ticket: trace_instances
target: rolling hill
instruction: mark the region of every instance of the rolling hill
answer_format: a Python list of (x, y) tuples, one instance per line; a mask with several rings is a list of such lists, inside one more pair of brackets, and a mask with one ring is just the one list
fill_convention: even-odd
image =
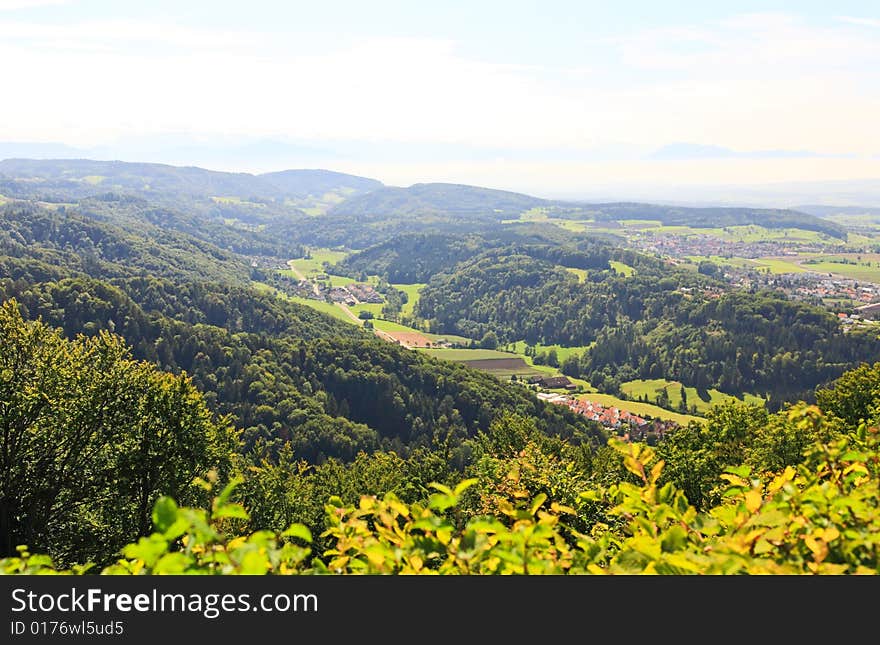
[(372, 219), (389, 216), (441, 216), (454, 219), (468, 218), (492, 221), (515, 218), (527, 210), (547, 204), (547, 200), (519, 193), (459, 184), (439, 183), (419, 183), (406, 188), (387, 187), (347, 200), (332, 209), (328, 215), (357, 216)]

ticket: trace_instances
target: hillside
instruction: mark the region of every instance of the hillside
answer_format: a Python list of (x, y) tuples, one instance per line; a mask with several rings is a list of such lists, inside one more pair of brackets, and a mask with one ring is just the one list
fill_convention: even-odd
[(30, 159), (7, 159), (0, 162), (0, 194), (18, 198), (67, 196), (77, 198), (111, 192), (119, 192), (150, 196), (184, 195), (192, 198), (237, 197), (243, 200), (256, 202), (319, 195), (332, 191), (340, 191), (349, 196), (382, 187), (381, 181), (323, 170), (287, 170), (260, 175), (216, 171), (195, 167), (182, 167), (163, 164), (79, 159), (40, 160)]
[(327, 192), (340, 191), (350, 195), (357, 195), (383, 188), (384, 184), (378, 180), (327, 170), (297, 169), (260, 174), (257, 177), (273, 186), (286, 196), (294, 198), (302, 198), (310, 196), (319, 196)]
[(419, 183), (406, 188), (387, 187), (347, 200), (330, 211), (330, 215), (353, 215), (371, 219), (390, 216), (440, 216), (454, 219), (469, 218), (474, 220), (499, 221), (503, 219), (516, 218), (525, 211), (545, 204), (546, 200), (518, 193), (466, 185), (442, 183)]
[(665, 226), (688, 226), (696, 228), (713, 228), (754, 224), (769, 228), (794, 228), (821, 232), (836, 238), (846, 239), (847, 234), (845, 228), (816, 216), (792, 210), (776, 209), (763, 209), (740, 207), (687, 207), (627, 202), (582, 205), (581, 209), (577, 209), (559, 216), (578, 217), (589, 216), (598, 221), (607, 221), (641, 219), (646, 220), (658, 220)]

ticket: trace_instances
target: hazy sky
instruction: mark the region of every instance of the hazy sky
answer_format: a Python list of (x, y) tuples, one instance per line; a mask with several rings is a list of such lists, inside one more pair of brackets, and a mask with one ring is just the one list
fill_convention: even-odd
[(456, 181), (555, 195), (572, 194), (600, 185), (735, 183), (880, 177), (880, 5), (877, 1), (722, 2), (456, 1), (206, 1), (0, 0), (0, 141), (61, 143), (122, 158), (198, 164), (225, 170), (256, 171), (320, 166), (372, 176), (390, 184), (406, 185), (418, 181)]

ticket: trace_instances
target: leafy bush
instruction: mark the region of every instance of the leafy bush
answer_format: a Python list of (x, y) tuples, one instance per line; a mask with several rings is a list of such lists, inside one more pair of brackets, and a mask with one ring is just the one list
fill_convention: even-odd
[[(154, 533), (122, 548), (122, 559), (100, 571), (105, 574), (707, 574), (877, 574), (880, 542), (880, 478), (880, 433), (862, 423), (854, 432), (810, 446), (803, 462), (768, 476), (755, 476), (747, 466), (729, 468), (721, 477), (727, 484), (720, 503), (700, 513), (673, 483), (660, 481), (664, 465), (650, 446), (616, 440), (610, 442), (638, 483), (627, 481), (579, 493), (575, 506), (563, 506), (541, 493), (530, 497), (511, 480), (508, 499), (493, 498), (497, 514), (472, 517), (460, 527), (455, 517), (464, 493), (478, 482), (471, 478), (452, 488), (437, 484), (426, 504), (404, 504), (395, 495), (363, 496), (356, 506), (331, 497), (325, 507), (329, 548), (319, 555), (310, 553), (311, 532), (299, 523), (282, 532), (259, 531), (243, 536), (235, 533), (249, 515), (241, 505), (231, 501), (238, 479), (230, 483), (214, 500), (211, 511), (179, 507), (170, 497), (159, 498), (153, 509)], [(56, 571), (47, 556), (32, 555), (22, 546), (18, 556), (0, 560), (0, 570), (8, 574), (57, 573), (79, 574), (91, 570), (81, 566)], [(598, 505), (624, 521), (620, 530), (596, 523), (587, 535), (572, 529), (570, 519)], [(822, 413), (813, 406), (799, 406), (788, 412), (791, 422), (807, 430), (823, 422)]]

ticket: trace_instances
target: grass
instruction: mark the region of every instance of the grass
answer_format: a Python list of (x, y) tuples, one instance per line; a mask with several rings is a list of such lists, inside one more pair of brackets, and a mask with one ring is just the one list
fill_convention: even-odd
[(324, 273), (323, 262), (327, 262), (334, 264), (344, 258), (348, 253), (344, 251), (334, 250), (322, 248), (317, 248), (311, 250), (309, 259), (303, 258), (298, 258), (293, 261), (295, 267), (305, 275), (315, 272), (320, 273)]
[(8, 201), (9, 201), (5, 196), (1, 195), (0, 196), (0, 206)]
[[(676, 381), (668, 381), (664, 379), (652, 379), (650, 380), (636, 380), (621, 384), (621, 390), (634, 400), (646, 395), (649, 401), (653, 401), (660, 389), (665, 389), (669, 398), (670, 404), (675, 408), (681, 403), (681, 383)], [(692, 387), (684, 387), (688, 406), (695, 405), (698, 413), (703, 414), (709, 410), (713, 405), (735, 400), (763, 405), (764, 401), (761, 397), (746, 393), (742, 399), (721, 392), (715, 389), (711, 389), (706, 393), (708, 400), (701, 398), (696, 388)]]
[(465, 337), (452, 334), (438, 334), (423, 332), (421, 333), (425, 336), (433, 341), (446, 341), (452, 343), (457, 343), (467, 345), (471, 342), (471, 339)]
[(348, 316), (338, 307), (334, 304), (312, 299), (295, 296), (289, 296), (290, 300), (310, 307), (316, 310), (334, 317), (350, 324), (357, 324)]
[(624, 263), (617, 261), (610, 260), (609, 263), (612, 269), (616, 272), (626, 277), (632, 276), (635, 272), (634, 268)]
[(575, 268), (569, 267), (565, 267), (566, 271), (571, 273), (578, 277), (578, 281), (582, 283), (586, 280), (586, 270), (582, 269)]
[(511, 353), (494, 350), (480, 349), (425, 349), (421, 350), (431, 355), (449, 360), (458, 361), (486, 360), (487, 359), (505, 359), (516, 358)]
[(423, 283), (417, 283), (413, 284), (393, 284), (392, 286), (398, 290), (403, 291), (407, 294), (408, 300), (401, 310), (401, 315), (406, 316), (411, 316), (415, 306), (419, 298), (421, 289), (426, 285)]
[[(857, 255), (826, 256), (814, 259), (803, 263), (803, 268), (812, 271), (827, 273), (833, 273), (857, 280), (880, 283), (880, 257), (876, 254), (863, 254)], [(843, 263), (844, 258), (849, 261)], [(849, 262), (856, 262), (854, 265)]]
[(772, 258), (762, 258), (749, 261), (759, 268), (763, 267), (767, 269), (769, 273), (773, 274), (796, 273), (800, 273), (805, 272), (805, 269), (796, 263), (790, 261)]
[(360, 303), (356, 305), (348, 308), (356, 315), (358, 315), (363, 311), (368, 311), (373, 314), (374, 318), (378, 318), (381, 314), (382, 309), (384, 305), (380, 303)]
[(387, 332), (411, 332), (422, 333), (420, 330), (403, 325), (395, 322), (379, 319), (374, 319), (372, 321), (375, 328)]
[[(545, 352), (552, 350), (556, 350), (558, 359), (560, 364), (572, 355), (577, 355), (581, 354), (591, 347), (589, 346), (582, 346), (564, 347), (560, 345), (546, 345), (538, 344), (535, 346), (538, 353)], [(518, 341), (510, 346), (514, 353), (522, 355), (526, 360), (526, 362), (532, 364), (532, 357), (525, 355), (525, 349), (526, 345), (525, 341)]]
[(105, 176), (97, 175), (91, 175), (82, 177), (82, 181), (92, 185), (97, 185), (103, 182), (106, 178)]

